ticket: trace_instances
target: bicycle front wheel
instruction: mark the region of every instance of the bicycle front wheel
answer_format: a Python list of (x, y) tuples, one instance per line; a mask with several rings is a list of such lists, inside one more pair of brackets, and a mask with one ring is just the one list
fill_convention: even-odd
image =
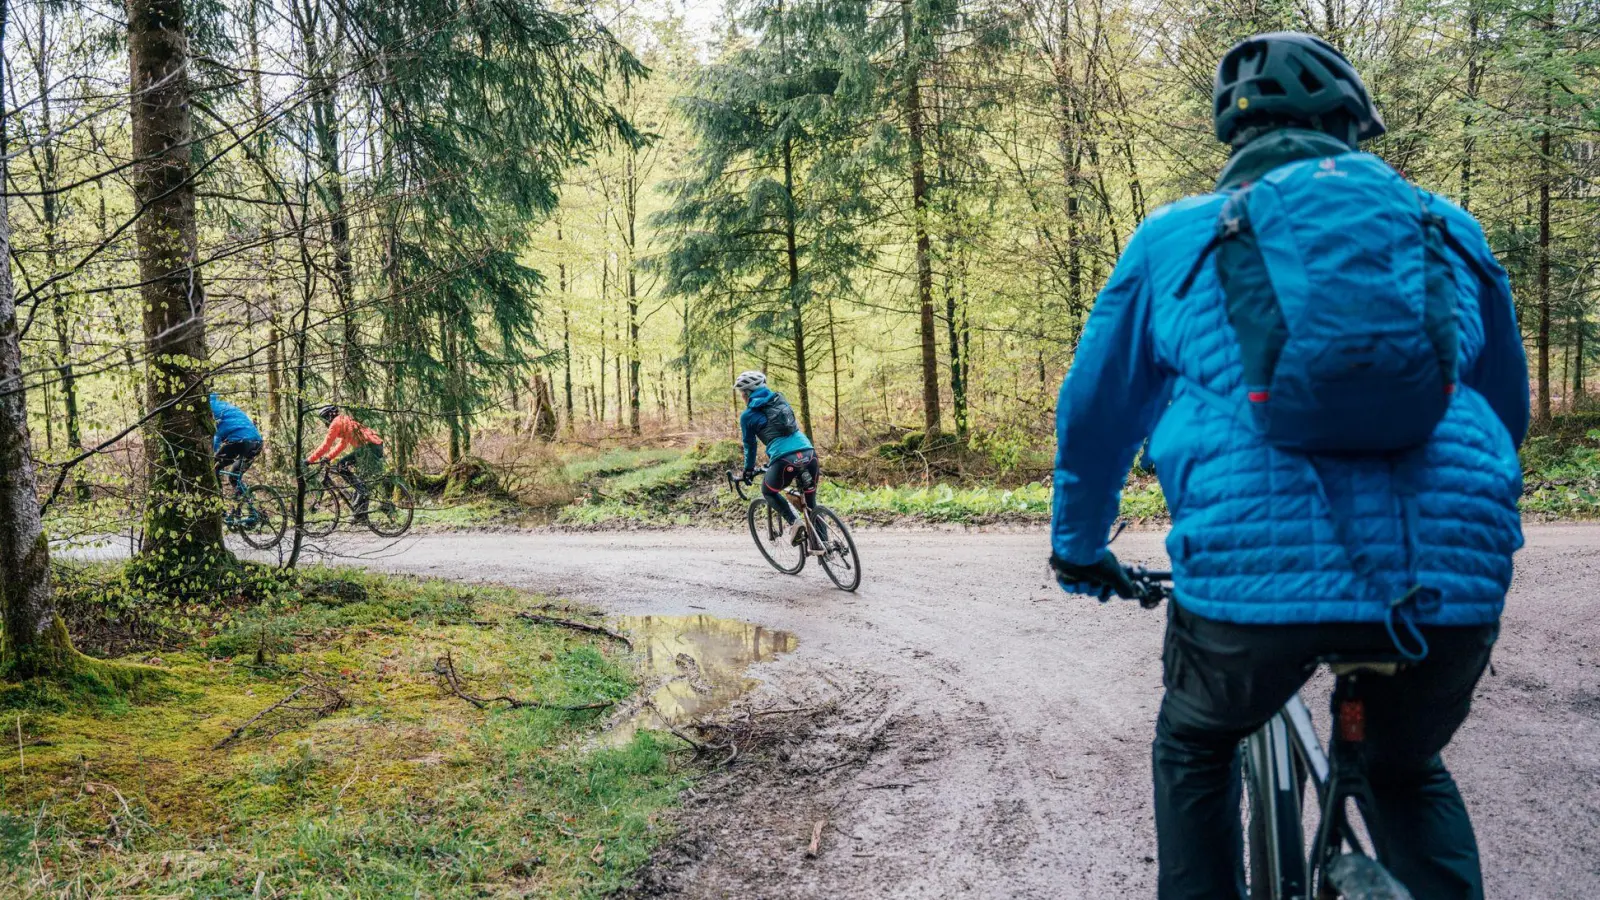
[(1305, 770), (1293, 750), (1289, 733), (1281, 716), (1275, 716), (1241, 743), (1241, 761), (1249, 811), (1247, 834), (1250, 900), (1279, 900), (1307, 896), (1308, 873), (1306, 862), (1302, 816)]
[(747, 520), (750, 533), (758, 548), (769, 563), (781, 573), (791, 575), (799, 573), (804, 567), (807, 555), (804, 547), (791, 543), (787, 533), (787, 522), (762, 498), (758, 497), (751, 501), (747, 513)]
[(287, 523), (287, 507), (280, 492), (274, 487), (263, 485), (253, 485), (246, 488), (243, 515), (237, 524), (237, 531), (248, 545), (258, 550), (269, 550), (277, 546), (284, 535)]
[(862, 574), (858, 553), (849, 528), (839, 516), (826, 507), (818, 506), (813, 515), (820, 519), (827, 536), (820, 561), (825, 571), (839, 589), (849, 592), (855, 591), (860, 585)]
[(329, 536), (337, 527), (340, 517), (340, 506), (338, 492), (330, 486), (313, 486), (306, 489), (304, 517), (301, 527), (302, 534), (312, 538), (321, 538)]
[(414, 514), (414, 502), (411, 490), (404, 480), (394, 475), (387, 475), (378, 480), (372, 489), (368, 504), (367, 526), (376, 535), (387, 538), (397, 538), (406, 533), (412, 525)]

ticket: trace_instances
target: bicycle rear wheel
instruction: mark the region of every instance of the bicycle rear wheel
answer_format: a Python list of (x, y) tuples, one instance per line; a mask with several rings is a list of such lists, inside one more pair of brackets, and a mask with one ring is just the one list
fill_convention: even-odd
[(820, 561), (825, 571), (838, 588), (847, 592), (854, 592), (861, 583), (862, 571), (853, 537), (848, 527), (839, 516), (826, 507), (818, 506), (813, 514), (821, 520), (828, 537)]
[(1372, 858), (1360, 853), (1348, 853), (1336, 857), (1327, 869), (1328, 878), (1340, 897), (1346, 900), (1413, 900), (1413, 895), (1390, 873)]
[(791, 544), (787, 535), (787, 523), (763, 498), (757, 497), (751, 501), (746, 515), (750, 533), (758, 548), (769, 563), (781, 573), (793, 575), (799, 573), (805, 565), (807, 555), (804, 547)]
[(340, 506), (338, 492), (331, 486), (318, 484), (314, 486), (308, 486), (305, 497), (304, 517), (301, 530), (304, 535), (314, 538), (326, 537), (334, 532), (340, 521)]
[(384, 475), (372, 488), (368, 503), (367, 527), (376, 535), (387, 538), (400, 537), (409, 530), (414, 518), (414, 502), (411, 488), (397, 475)]
[(267, 485), (251, 485), (245, 489), (244, 517), (237, 522), (236, 530), (248, 545), (258, 550), (268, 550), (277, 546), (284, 535), (287, 523), (287, 509), (281, 493), (275, 488)]

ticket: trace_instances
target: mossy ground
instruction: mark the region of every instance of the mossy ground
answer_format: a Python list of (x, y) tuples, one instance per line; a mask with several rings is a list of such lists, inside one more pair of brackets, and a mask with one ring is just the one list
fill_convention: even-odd
[[(626, 882), (661, 835), (654, 818), (687, 783), (665, 746), (647, 732), (620, 749), (584, 749), (604, 711), (476, 709), (441, 690), (434, 666), (447, 650), (475, 693), (567, 704), (619, 700), (635, 689), (627, 657), (579, 632), (530, 624), (512, 615), (535, 601), (514, 592), (318, 569), (188, 649), (143, 652), (134, 657), (168, 672), (145, 690), (86, 703), (11, 694), (13, 707), (0, 712), (9, 751), (0, 765), (0, 892), (60, 896), (580, 896), (604, 893)], [(219, 750), (217, 746), (230, 732), (308, 681), (336, 689), (348, 704), (325, 717), (270, 715)]]

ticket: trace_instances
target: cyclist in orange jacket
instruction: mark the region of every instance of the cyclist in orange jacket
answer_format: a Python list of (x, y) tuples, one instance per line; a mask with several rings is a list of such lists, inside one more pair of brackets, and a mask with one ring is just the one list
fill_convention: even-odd
[(354, 515), (356, 522), (365, 522), (368, 510), (368, 490), (360, 473), (375, 474), (381, 472), (383, 465), (383, 441), (378, 434), (335, 405), (325, 405), (317, 410), (317, 414), (329, 426), (323, 443), (306, 460), (308, 466), (326, 462), (332, 463), (332, 471), (340, 476), (355, 493)]

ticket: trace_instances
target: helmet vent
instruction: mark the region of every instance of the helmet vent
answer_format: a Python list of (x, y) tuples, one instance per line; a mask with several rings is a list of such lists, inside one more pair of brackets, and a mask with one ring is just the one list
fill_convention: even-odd
[(1298, 73), (1298, 78), (1301, 84), (1309, 94), (1314, 94), (1322, 90), (1324, 86), (1322, 82), (1314, 76), (1311, 72), (1304, 68), (1301, 68)]
[(1284, 96), (1288, 93), (1283, 86), (1278, 80), (1270, 78), (1260, 78), (1255, 83), (1258, 95), (1263, 96)]

